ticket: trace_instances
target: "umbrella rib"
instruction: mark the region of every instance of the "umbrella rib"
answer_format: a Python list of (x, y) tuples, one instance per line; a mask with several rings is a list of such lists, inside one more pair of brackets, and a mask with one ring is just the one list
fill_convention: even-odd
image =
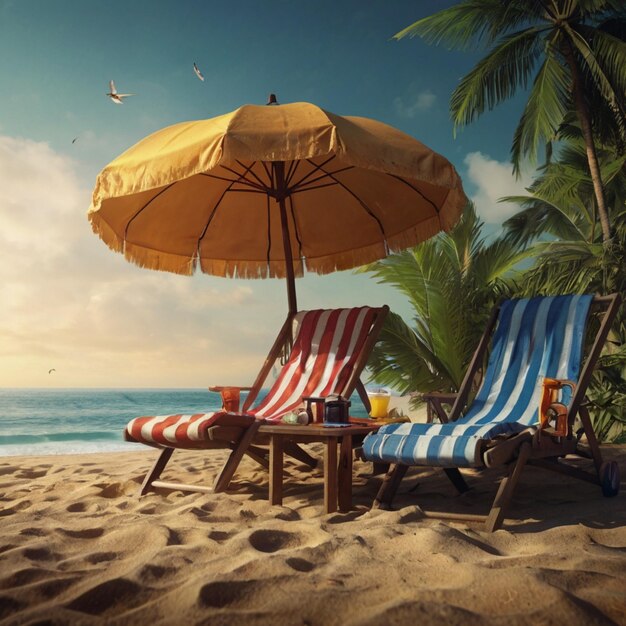
[(294, 176), (302, 160), (298, 159), (299, 160), (292, 160), (290, 164), (289, 168), (285, 177), (285, 183), (286, 187), (289, 187), (291, 182), (292, 177)]
[(250, 173), (252, 168), (256, 162), (253, 162), (249, 167), (243, 166), (245, 171), (243, 173), (239, 172), (234, 169), (224, 165), (220, 166), (227, 170), (231, 172), (235, 175), (240, 177), (241, 180), (238, 182), (244, 182), (247, 184), (256, 188), (264, 190), (266, 193), (268, 190), (267, 185), (261, 181), (258, 185), (253, 181), (245, 177)]
[[(309, 190), (309, 185), (313, 185), (314, 183), (324, 179), (328, 177), (328, 173), (323, 175), (306, 182), (305, 184), (297, 183), (291, 189), (292, 191)], [(354, 166), (347, 166), (345, 167), (330, 173), (334, 175), (349, 170), (354, 169)], [(311, 188), (317, 188), (316, 186)]]
[(425, 201), (432, 205), (438, 217), (440, 211), (436, 204), (426, 196), (423, 192), (401, 177), (393, 174), (388, 174), (389, 176), (394, 178), (398, 180), (406, 185), (411, 189), (421, 196)]
[[(197, 242), (197, 255), (200, 259), (200, 249), (202, 241), (215, 215), (218, 208), (225, 196), (231, 189), (233, 185), (240, 181), (231, 181), (231, 184), (224, 190), (213, 208), (203, 231)], [(240, 176), (244, 176), (248, 173), (246, 171)], [(252, 164), (250, 168), (254, 165)]]
[[(357, 201), (368, 214), (376, 221), (383, 236), (386, 240), (386, 234), (383, 225), (381, 221), (358, 195), (343, 183), (335, 178), (334, 179), (333, 173), (327, 173), (327, 176), (333, 180), (357, 200)], [(385, 242), (385, 247), (387, 247), (386, 241)]]
[(318, 165), (313, 162), (309, 159), (305, 160), (314, 168), (306, 174), (299, 180), (294, 184), (293, 188), (300, 186), (305, 181), (309, 178), (317, 171), (327, 172), (323, 168), (324, 166), (334, 159), (336, 155), (332, 154), (330, 158)]
[(270, 182), (270, 186), (269, 189), (274, 190), (276, 189), (276, 184), (273, 175), (273, 169), (271, 172), (268, 168), (268, 164), (264, 161), (260, 161), (261, 164), (265, 170), (267, 175)]
[(270, 201), (270, 196), (266, 194), (267, 206), (267, 226), (268, 242), (267, 253), (266, 258), (267, 256), (267, 260), (268, 274), (270, 271), (270, 264), (271, 244), (272, 246), (271, 237), (271, 224)]
[[(261, 185), (267, 190), (267, 186), (265, 182), (251, 169), (247, 170), (259, 183)], [(236, 161), (242, 168), (246, 168), (245, 164), (238, 160)], [(256, 163), (257, 162), (253, 162), (251, 168), (252, 166), (253, 168)]]
[[(258, 190), (263, 193), (267, 193), (266, 189), (257, 185), (245, 178), (235, 180), (225, 177), (207, 173), (202, 171), (199, 175), (222, 181), (228, 182), (232, 184), (237, 183), (246, 184)], [(232, 172), (239, 176), (241, 175), (236, 172)]]
[(128, 230), (131, 224), (140, 213), (150, 205), (153, 201), (170, 188), (174, 185), (176, 181), (171, 183), (162, 189), (149, 200), (141, 207), (137, 211), (129, 220), (126, 225), (124, 231), (124, 242), (128, 241), (127, 240)]
[(290, 191), (291, 194), (294, 194), (306, 192), (317, 189), (338, 185), (339, 183), (335, 181), (332, 182), (313, 186), (310, 187), (308, 186)]

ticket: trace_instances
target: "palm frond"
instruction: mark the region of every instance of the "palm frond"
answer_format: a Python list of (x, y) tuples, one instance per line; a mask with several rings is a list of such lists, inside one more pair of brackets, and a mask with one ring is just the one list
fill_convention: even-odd
[(393, 38), (398, 40), (407, 37), (419, 37), (432, 44), (444, 43), (450, 48), (465, 50), (482, 41), (488, 45), (497, 39), (502, 33), (528, 23), (529, 18), (539, 18), (544, 14), (540, 2), (531, 0), (522, 6), (514, 2), (501, 2), (501, 0), (467, 0), (419, 20), (395, 34)]
[(371, 373), (372, 379), (380, 384), (394, 388), (403, 394), (419, 389), (424, 391), (438, 389), (443, 384), (449, 387), (451, 382), (441, 375), (441, 368), (432, 352), (419, 341), (414, 331), (396, 313), (390, 313), (381, 332), (379, 341), (368, 362), (368, 369)]
[(504, 222), (506, 240), (525, 246), (537, 239), (548, 234), (563, 240), (586, 240), (590, 239), (589, 229), (584, 227), (578, 211), (568, 211), (536, 194), (530, 196), (510, 196), (500, 199), (501, 201), (517, 203), (526, 207)]
[(450, 109), (455, 127), (466, 125), (478, 117), (487, 109), (491, 110), (498, 104), (512, 96), (518, 87), (526, 88), (529, 77), (542, 51), (538, 28), (530, 28), (502, 38), (497, 46), (482, 59), (475, 66), (462, 80), (451, 96)]
[(610, 80), (586, 38), (579, 32), (568, 24), (564, 23), (564, 29), (568, 35), (571, 43), (580, 56), (583, 61), (582, 67), (588, 71), (592, 77), (596, 87), (606, 101), (619, 111), (619, 99)]
[(539, 146), (544, 145), (554, 138), (569, 108), (570, 97), (566, 70), (555, 54), (547, 54), (545, 60), (536, 76), (527, 102), (515, 132), (511, 151), (511, 155), (515, 174), (520, 175), (520, 165), (524, 157), (528, 157), (532, 163), (536, 163)]

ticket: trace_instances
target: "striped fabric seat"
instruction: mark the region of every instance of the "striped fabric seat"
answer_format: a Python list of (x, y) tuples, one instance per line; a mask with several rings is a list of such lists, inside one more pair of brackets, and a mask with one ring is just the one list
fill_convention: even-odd
[[(557, 296), (505, 301), (501, 307), (489, 361), (482, 385), (475, 399), (465, 414), (457, 421), (445, 424), (400, 423), (383, 426), (377, 433), (368, 435), (364, 441), (363, 450), (366, 459), (379, 462), (448, 467), (470, 467), (483, 465), (481, 454), (484, 441), (502, 435), (514, 434), (538, 424), (538, 412), (544, 377), (577, 381), (580, 369), (586, 323), (592, 296)], [(567, 404), (571, 397), (570, 389), (564, 388), (561, 401)]]
[(127, 437), (138, 442), (176, 447), (194, 446), (208, 439), (208, 429), (219, 424), (233, 425), (233, 419), (242, 426), (250, 425), (256, 418), (271, 422), (279, 421), (286, 413), (302, 406), (302, 398), (309, 396), (325, 396), (342, 389), (352, 372), (356, 362), (362, 351), (375, 318), (377, 309), (363, 307), (350, 309), (300, 311), (294, 318), (294, 340), (288, 361), (282, 368), (276, 380), (265, 397), (245, 415), (228, 414), (222, 411), (189, 415), (150, 416), (134, 418), (126, 427)]

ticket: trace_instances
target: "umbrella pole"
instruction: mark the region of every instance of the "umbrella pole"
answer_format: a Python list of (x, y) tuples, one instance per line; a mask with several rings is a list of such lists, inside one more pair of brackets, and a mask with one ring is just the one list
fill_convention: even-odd
[(291, 246), (285, 202), (286, 193), (284, 173), (284, 162), (280, 162), (273, 163), (276, 178), (277, 198), (279, 203), (286, 270), (287, 288), (289, 312), (290, 315), (297, 313), (297, 305), (295, 283), (295, 276), (293, 260), (293, 255)]

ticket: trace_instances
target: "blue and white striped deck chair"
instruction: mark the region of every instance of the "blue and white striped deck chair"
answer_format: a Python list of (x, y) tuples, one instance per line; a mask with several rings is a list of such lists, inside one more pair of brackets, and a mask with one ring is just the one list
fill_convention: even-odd
[[(578, 440), (572, 432), (574, 418), (579, 412), (592, 450), (598, 475), (595, 481), (602, 482), (600, 467), (602, 463), (597, 444), (586, 409), (581, 403), (593, 369), (620, 302), (617, 295), (600, 298), (582, 295), (509, 300), (502, 303), (478, 350), (487, 348), (489, 335), (495, 326), (488, 363), (481, 386), (473, 402), (461, 413), (472, 380), (482, 360), (482, 354), (475, 355), (450, 416), (452, 421), (439, 424), (408, 423), (390, 424), (367, 436), (363, 444), (363, 458), (378, 463), (396, 464), (394, 470), (387, 476), (376, 503), (389, 505), (408, 466), (438, 466), (443, 468), (460, 491), (467, 488), (458, 468), (493, 466), (521, 458), (517, 476), (525, 462), (575, 453)], [(574, 392), (564, 386), (560, 401), (568, 407), (568, 437), (551, 438), (549, 428), (542, 435), (539, 423), (539, 409), (545, 377), (576, 382)], [(592, 303), (604, 307), (604, 316), (592, 349), (582, 369), (586, 329)], [(502, 522), (503, 506), (502, 510), (487, 517), (488, 525), (497, 526)]]

